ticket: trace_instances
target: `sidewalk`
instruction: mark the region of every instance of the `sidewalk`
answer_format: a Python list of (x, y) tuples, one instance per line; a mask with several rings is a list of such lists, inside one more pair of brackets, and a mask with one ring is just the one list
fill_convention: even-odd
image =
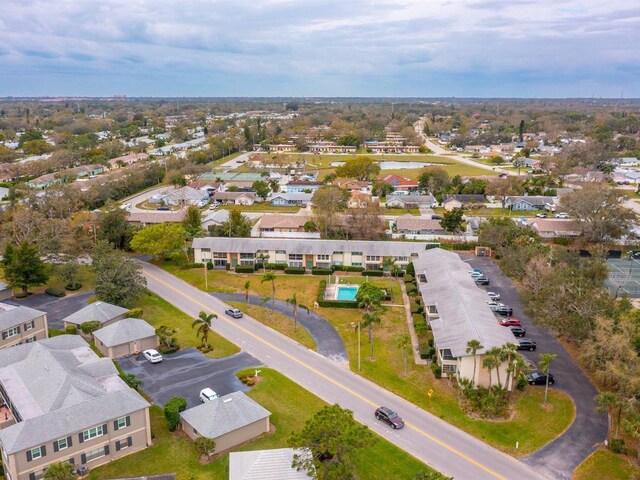
[(413, 321), (413, 317), (411, 313), (410, 304), (410, 300), (407, 294), (405, 284), (403, 281), (400, 281), (401, 289), (405, 310), (406, 317), (409, 329), (411, 339), (412, 349), (414, 360), (417, 365), (427, 365), (430, 363), (428, 361), (420, 357), (418, 341), (417, 335), (416, 335)]

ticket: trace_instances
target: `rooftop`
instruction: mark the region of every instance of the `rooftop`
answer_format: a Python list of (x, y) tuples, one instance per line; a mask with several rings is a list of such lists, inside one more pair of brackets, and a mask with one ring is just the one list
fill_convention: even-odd
[(132, 318), (125, 318), (98, 330), (93, 333), (94, 337), (102, 342), (106, 347), (111, 347), (150, 337), (155, 335), (155, 329), (144, 320)]
[(268, 228), (302, 228), (309, 219), (311, 217), (296, 215), (287, 215), (277, 214), (275, 215), (265, 215), (260, 219), (259, 227), (263, 229)]
[[(30, 321), (46, 314), (47, 313), (24, 306), (16, 306), (0, 303), (0, 330), (5, 330), (16, 325)], [(2, 285), (7, 285), (0, 283), (0, 290), (3, 290)]]
[(161, 223), (178, 223), (183, 221), (186, 217), (186, 209), (182, 209), (177, 211), (160, 211), (138, 212), (133, 212), (129, 214), (127, 221), (135, 223), (156, 224)]
[(259, 450), (240, 452), (231, 452), (229, 455), (229, 480), (310, 480), (306, 471), (298, 471), (292, 467), (293, 456), (297, 453), (299, 455), (304, 454), (304, 450), (295, 450), (291, 448), (278, 448), (280, 449)]
[(85, 322), (92, 321), (99, 321), (101, 324), (109, 321), (128, 312), (126, 308), (121, 307), (104, 302), (99, 301), (88, 305), (74, 313), (63, 319), (63, 322), (79, 325)]

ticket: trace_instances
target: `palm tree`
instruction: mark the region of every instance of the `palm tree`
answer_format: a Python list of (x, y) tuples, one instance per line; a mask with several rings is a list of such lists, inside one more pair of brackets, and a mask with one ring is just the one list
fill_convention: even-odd
[(306, 310), (308, 315), (309, 313), (309, 308), (305, 306), (298, 303), (297, 298), (297, 294), (294, 293), (292, 297), (286, 300), (286, 302), (293, 306), (294, 322), (294, 331), (297, 331), (297, 314), (298, 308), (302, 308)]
[(74, 469), (73, 465), (67, 462), (61, 462), (50, 465), (46, 468), (44, 474), (44, 480), (74, 480), (77, 478)]
[(608, 416), (609, 434), (611, 433), (611, 428), (613, 427), (615, 432), (613, 437), (617, 439), (619, 435), (619, 430), (620, 418), (623, 405), (620, 394), (610, 391), (602, 391), (594, 398), (598, 405), (595, 408), (596, 411), (606, 411)]
[(540, 356), (541, 358), (539, 362), (539, 366), (542, 372), (547, 376), (545, 384), (545, 388), (544, 403), (546, 406), (547, 400), (549, 380), (549, 375), (550, 367), (554, 359), (559, 356), (556, 354), (551, 354), (545, 353)]
[(272, 284), (272, 300), (275, 300), (275, 284), (276, 276), (274, 272), (266, 272), (263, 276), (261, 280), (261, 284), (262, 283), (270, 281)]
[[(510, 367), (513, 362), (518, 355), (517, 348), (515, 344), (509, 342), (503, 345), (501, 349), (501, 361), (507, 364), (507, 377), (505, 383), (505, 388), (508, 388), (509, 386), (512, 370)], [(513, 391), (513, 385), (511, 389)]]
[(250, 281), (246, 281), (244, 285), (245, 293), (245, 300), (248, 304), (249, 300), (249, 297)]
[(472, 381), (472, 386), (475, 386), (475, 379), (476, 373), (477, 359), (476, 355), (478, 351), (485, 347), (476, 339), (472, 339), (467, 342), (466, 353), (471, 354), (473, 357), (474, 363)]
[(499, 361), (496, 355), (491, 354), (491, 349), (485, 353), (485, 357), (483, 360), (483, 365), (489, 372), (489, 387), (491, 390), (492, 384), (492, 369), (499, 367)]
[[(507, 366), (508, 370), (511, 374), (514, 381), (515, 382), (526, 372), (528, 368), (527, 364), (524, 359), (521, 355), (517, 355), (511, 363)], [(511, 400), (514, 392), (515, 388), (512, 388), (509, 393), (509, 400)]]
[(623, 425), (625, 430), (637, 443), (637, 464), (640, 465), (640, 414), (635, 412), (630, 415), (623, 421)]
[(373, 324), (380, 324), (381, 320), (379, 316), (375, 313), (366, 313), (363, 315), (363, 319), (360, 324), (360, 328), (368, 327), (368, 334), (369, 342), (371, 346), (371, 359), (375, 361), (374, 354), (373, 329)]
[(199, 314), (198, 318), (196, 318), (192, 324), (192, 328), (197, 327), (196, 334), (202, 341), (203, 346), (209, 348), (208, 340), (208, 336), (211, 330), (211, 326), (212, 320), (218, 318), (216, 314), (208, 314), (202, 310)]
[(389, 274), (391, 274), (394, 267), (396, 261), (394, 257), (386, 256), (388, 257), (383, 257), (383, 268), (384, 272), (389, 272)]
[(396, 346), (401, 350), (403, 355), (404, 369), (404, 376), (407, 377), (407, 350), (410, 343), (410, 338), (409, 334), (405, 333), (398, 336), (396, 340)]
[(266, 262), (270, 257), (269, 255), (262, 252), (260, 252), (259, 254), (258, 252), (257, 259), (258, 259), (260, 264), (262, 267), (263, 271), (266, 271), (266, 266), (265, 268)]
[[(502, 349), (499, 347), (493, 347), (485, 353), (486, 358), (485, 359), (485, 363), (488, 358), (492, 359), (488, 362), (492, 367), (496, 369), (498, 386), (502, 388), (502, 384), (500, 378), (500, 367), (502, 364)], [(491, 376), (491, 368), (485, 365), (489, 370)]]

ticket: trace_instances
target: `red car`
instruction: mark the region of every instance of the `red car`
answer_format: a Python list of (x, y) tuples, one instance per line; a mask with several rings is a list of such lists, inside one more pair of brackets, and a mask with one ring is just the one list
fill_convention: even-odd
[(512, 326), (517, 326), (521, 327), (521, 321), (515, 318), (511, 317), (507, 318), (499, 318), (497, 319), (500, 325), (507, 327)]

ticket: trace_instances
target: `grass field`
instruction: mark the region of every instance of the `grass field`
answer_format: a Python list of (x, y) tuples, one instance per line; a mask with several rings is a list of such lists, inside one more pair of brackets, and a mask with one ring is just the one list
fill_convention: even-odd
[[(178, 480), (227, 480), (229, 465), (228, 452), (217, 456), (207, 465), (201, 465), (198, 459), (198, 454), (192, 442), (181, 432), (169, 433), (162, 411), (159, 407), (151, 407), (152, 432), (155, 444), (143, 451), (90, 471), (89, 479), (118, 478), (166, 473), (176, 473)], [(306, 420), (327, 404), (277, 372), (263, 367), (261, 374), (262, 380), (246, 394), (251, 397), (272, 413), (270, 421), (275, 428), (273, 433), (261, 436), (235, 450), (250, 450), (280, 448), (287, 447), (287, 442), (293, 432), (302, 429)], [(376, 435), (374, 445), (355, 456), (354, 461), (358, 478), (370, 480), (411, 479), (416, 473), (429, 468), (408, 454)]]
[(640, 468), (632, 463), (632, 458), (616, 454), (607, 449), (601, 448), (588, 457), (574, 472), (573, 480), (627, 480), (640, 478)]

